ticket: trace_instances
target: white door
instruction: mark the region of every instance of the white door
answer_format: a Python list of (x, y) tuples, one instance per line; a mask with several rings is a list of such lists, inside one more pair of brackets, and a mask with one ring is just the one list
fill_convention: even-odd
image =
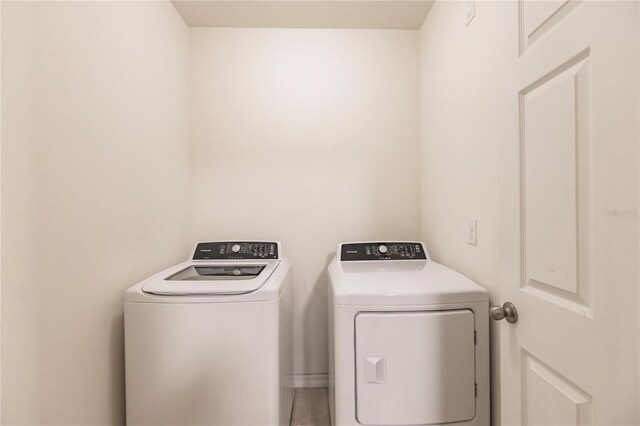
[(366, 313), (358, 314), (355, 321), (356, 335), (356, 409), (358, 422), (363, 425), (421, 425), (468, 421), (476, 415), (475, 375), (474, 313), (470, 310), (461, 309), (445, 311)]
[(501, 416), (503, 425), (615, 425), (640, 424), (639, 403), (639, 258), (638, 243), (640, 95), (639, 2), (550, 1), (538, 2), (524, 1), (519, 6), (520, 50), (514, 69), (514, 108), (518, 108), (519, 133), (502, 148), (506, 154), (502, 167), (503, 195), (501, 235), (501, 302), (512, 301), (520, 314), (517, 324), (501, 323)]

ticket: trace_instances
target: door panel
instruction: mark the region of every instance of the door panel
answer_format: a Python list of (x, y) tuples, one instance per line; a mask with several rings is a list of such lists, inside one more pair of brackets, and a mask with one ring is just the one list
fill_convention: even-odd
[(589, 105), (589, 51), (584, 51), (523, 90), (520, 94), (521, 159), (521, 185), (523, 234), (522, 239), (524, 257), (522, 286), (525, 291), (565, 308), (572, 309), (582, 315), (591, 316), (590, 299), (590, 282), (591, 189), (589, 182), (591, 160)]
[(524, 392), (523, 407), (523, 425), (591, 425), (592, 397), (548, 366), (525, 351), (523, 355), (523, 388)]
[(518, 121), (519, 134), (503, 144), (501, 226), (501, 302), (512, 301), (520, 312), (517, 324), (501, 323), (501, 416), (503, 425), (615, 425), (640, 424), (639, 347), (639, 264), (638, 235), (640, 115), (640, 39), (638, 2), (539, 2), (521, 1), (519, 6), (520, 52), (514, 56), (512, 91), (514, 98), (512, 118)]
[(521, 53), (553, 28), (556, 24), (560, 22), (579, 4), (580, 0), (549, 0), (545, 1), (528, 1), (520, 2), (520, 45)]
[(356, 316), (356, 355), (357, 419), (362, 425), (412, 425), (437, 424), (469, 420), (475, 416), (475, 367), (474, 316), (471, 310), (451, 310), (447, 311), (413, 312), (363, 313)]

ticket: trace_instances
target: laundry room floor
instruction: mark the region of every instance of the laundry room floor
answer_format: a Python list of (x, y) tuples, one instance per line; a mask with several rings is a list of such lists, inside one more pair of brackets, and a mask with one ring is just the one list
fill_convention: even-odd
[(291, 422), (291, 426), (329, 426), (330, 422), (328, 402), (328, 393), (327, 388), (299, 388), (295, 390), (293, 410)]

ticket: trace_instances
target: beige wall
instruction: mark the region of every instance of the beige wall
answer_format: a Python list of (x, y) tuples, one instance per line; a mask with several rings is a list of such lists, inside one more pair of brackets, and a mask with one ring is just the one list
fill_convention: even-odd
[[(462, 2), (436, 2), (421, 31), (358, 30), (188, 29), (170, 5), (164, 2), (80, 3), (2, 3), (2, 423), (118, 424), (123, 422), (122, 292), (140, 278), (184, 258), (193, 240), (224, 238), (281, 239), (295, 269), (296, 301), (296, 374), (326, 374), (326, 267), (338, 241), (370, 239), (414, 239), (422, 235), (435, 259), (461, 271), (490, 289), (493, 300), (498, 302), (498, 141), (514, 130), (499, 117), (512, 100), (499, 83), (517, 49), (517, 6), (498, 2), (476, 2), (477, 17), (466, 28)], [(478, 219), (478, 247), (466, 245), (466, 223)]]
[(140, 279), (185, 257), (191, 243), (185, 234), (188, 174), (188, 29), (169, 2), (2, 2), (2, 424), (124, 424), (124, 388), (122, 295), (126, 288)]
[[(517, 143), (517, 121), (505, 120), (517, 106), (517, 97), (508, 91), (504, 82), (518, 53), (517, 2), (479, 2), (475, 3), (476, 17), (465, 27), (465, 2), (436, 2), (421, 29), (421, 115), (422, 233), (434, 259), (463, 273), (487, 288), (494, 303), (499, 303), (499, 188), (500, 142), (511, 138)], [(497, 323), (492, 323), (492, 388), (494, 405), (492, 409), (494, 424), (499, 424), (499, 348)], [(466, 241), (467, 221), (478, 220), (477, 246), (469, 246)]]
[(252, 238), (281, 239), (294, 267), (296, 293), (295, 358), (297, 374), (327, 374), (326, 276), (324, 270), (340, 241), (374, 239), (411, 239), (419, 237), (419, 162), (418, 31), (383, 30), (211, 29), (191, 29), (192, 81), (191, 161), (192, 173), (192, 238)]

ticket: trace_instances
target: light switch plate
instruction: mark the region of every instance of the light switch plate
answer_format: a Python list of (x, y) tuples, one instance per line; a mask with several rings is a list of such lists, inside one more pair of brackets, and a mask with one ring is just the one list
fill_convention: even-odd
[(477, 220), (472, 220), (468, 222), (467, 229), (467, 244), (473, 246), (477, 246)]
[(466, 17), (465, 22), (466, 26), (468, 26), (475, 16), (475, 0), (466, 0), (465, 3), (465, 9)]

